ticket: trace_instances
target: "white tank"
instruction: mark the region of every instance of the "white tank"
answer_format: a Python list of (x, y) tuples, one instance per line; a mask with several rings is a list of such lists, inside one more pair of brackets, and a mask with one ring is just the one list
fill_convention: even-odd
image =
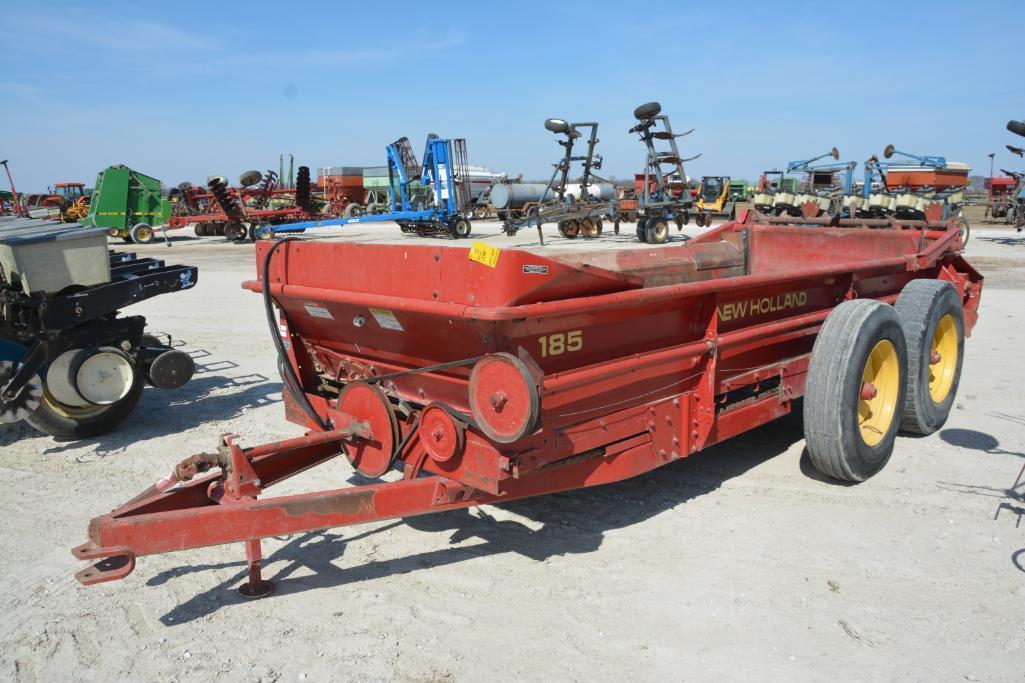
[[(609, 201), (615, 198), (615, 188), (612, 184), (604, 183), (590, 184), (587, 188), (588, 195), (597, 200)], [(576, 200), (580, 191), (580, 185), (567, 185), (566, 197), (571, 197)]]
[(539, 202), (544, 195), (546, 202), (557, 196), (553, 191), (543, 184), (513, 183), (499, 183), (492, 186), (490, 197), (492, 205), (498, 210), (517, 209), (529, 202)]

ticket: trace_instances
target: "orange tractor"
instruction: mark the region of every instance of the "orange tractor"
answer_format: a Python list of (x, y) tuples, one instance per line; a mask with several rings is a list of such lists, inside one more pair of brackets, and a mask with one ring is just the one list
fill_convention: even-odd
[(85, 191), (85, 184), (76, 182), (68, 183), (57, 183), (44, 194), (28, 195), (28, 201), (29, 209), (49, 209), (53, 218), (59, 218), (63, 222), (79, 222), (88, 214), (90, 197)]

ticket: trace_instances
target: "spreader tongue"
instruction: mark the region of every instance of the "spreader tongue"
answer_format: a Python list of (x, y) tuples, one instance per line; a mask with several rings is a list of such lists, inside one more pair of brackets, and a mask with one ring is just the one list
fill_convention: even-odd
[(133, 571), (136, 563), (134, 553), (125, 548), (118, 547), (106, 548), (100, 548), (90, 541), (83, 544), (73, 549), (72, 554), (82, 560), (99, 559), (96, 563), (76, 573), (75, 577), (81, 584), (86, 586), (123, 579)]

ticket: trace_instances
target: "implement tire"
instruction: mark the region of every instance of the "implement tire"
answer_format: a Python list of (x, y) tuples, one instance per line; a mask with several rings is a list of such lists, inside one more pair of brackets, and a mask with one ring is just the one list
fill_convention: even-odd
[(923, 435), (931, 434), (943, 426), (953, 405), (963, 364), (964, 322), (962, 302), (955, 287), (949, 282), (930, 279), (917, 279), (908, 283), (901, 292), (894, 306), (900, 316), (908, 351), (908, 369), (907, 394), (901, 425), (902, 431)]
[(93, 405), (83, 408), (78, 408), (62, 404), (50, 395), (45, 386), (40, 406), (25, 421), (39, 431), (59, 439), (69, 440), (95, 437), (109, 432), (129, 416), (140, 400), (144, 385), (143, 374), (137, 370), (132, 386), (127, 394), (115, 403), (107, 405)]
[(878, 472), (890, 458), (904, 409), (907, 381), (907, 348), (900, 318), (894, 308), (881, 302), (866, 299), (843, 302), (831, 312), (815, 340), (808, 369), (804, 403), (804, 428), (807, 448), (811, 461), (821, 473), (838, 480), (860, 483)]

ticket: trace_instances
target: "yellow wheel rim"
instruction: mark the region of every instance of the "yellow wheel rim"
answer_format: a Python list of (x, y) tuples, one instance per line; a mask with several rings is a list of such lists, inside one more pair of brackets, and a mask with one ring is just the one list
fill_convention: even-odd
[(876, 446), (888, 432), (893, 422), (900, 388), (900, 371), (898, 355), (892, 341), (882, 340), (875, 345), (866, 362), (859, 391), (859, 428), (862, 440), (869, 446)]
[(136, 232), (141, 241), (147, 241), (151, 238), (152, 232), (148, 229), (142, 229)]
[(955, 374), (958, 354), (958, 339), (956, 323), (949, 313), (942, 317), (937, 325), (932, 339), (929, 362), (929, 391), (932, 401), (937, 404), (942, 403), (948, 396), (952, 387)]

